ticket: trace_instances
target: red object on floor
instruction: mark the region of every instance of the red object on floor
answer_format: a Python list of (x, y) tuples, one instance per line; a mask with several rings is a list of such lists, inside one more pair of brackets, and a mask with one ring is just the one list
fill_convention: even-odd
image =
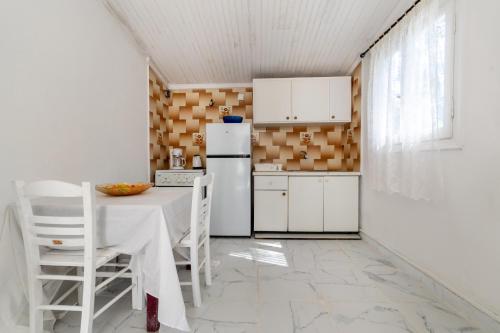
[(147, 294), (147, 332), (155, 332), (159, 330), (160, 326), (160, 324), (158, 320), (158, 299), (155, 297), (149, 294)]

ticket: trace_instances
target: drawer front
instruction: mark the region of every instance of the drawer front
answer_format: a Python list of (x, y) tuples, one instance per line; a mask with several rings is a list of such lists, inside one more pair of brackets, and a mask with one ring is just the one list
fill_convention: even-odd
[(255, 176), (254, 179), (254, 189), (257, 190), (287, 190), (288, 188), (288, 177), (286, 176)]

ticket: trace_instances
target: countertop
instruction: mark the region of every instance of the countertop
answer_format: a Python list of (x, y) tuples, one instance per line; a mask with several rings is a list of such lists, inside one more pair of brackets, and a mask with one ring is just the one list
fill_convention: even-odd
[(361, 172), (346, 172), (324, 171), (254, 171), (252, 174), (255, 176), (361, 176)]

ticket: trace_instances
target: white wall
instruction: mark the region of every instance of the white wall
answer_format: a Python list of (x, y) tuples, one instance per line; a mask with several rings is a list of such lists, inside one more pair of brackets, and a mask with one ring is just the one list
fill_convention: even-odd
[(23, 1), (0, 1), (0, 212), (5, 204), (13, 200), (10, 181), (16, 179), (52, 178), (76, 182), (87, 180), (98, 182), (127, 181), (144, 181), (148, 180), (147, 114), (148, 102), (146, 57), (140, 53), (134, 43), (116, 20), (98, 0), (71, 0)]
[(462, 132), (463, 150), (441, 152), (445, 172), (446, 200), (436, 204), (410, 200), (397, 195), (386, 195), (369, 189), (364, 180), (362, 188), (362, 229), (382, 244), (398, 253), (439, 280), (465, 298), (500, 318), (500, 105), (498, 101), (500, 96), (500, 45), (499, 41), (500, 31), (500, 0), (458, 0), (457, 23), (456, 106), (462, 120)]

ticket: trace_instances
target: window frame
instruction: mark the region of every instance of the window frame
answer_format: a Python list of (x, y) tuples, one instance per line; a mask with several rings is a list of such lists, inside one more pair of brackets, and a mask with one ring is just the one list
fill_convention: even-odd
[(432, 142), (421, 143), (421, 150), (459, 150), (463, 149), (462, 136), (462, 119), (459, 105), (456, 102), (456, 97), (460, 95), (459, 87), (456, 83), (461, 81), (461, 72), (457, 69), (461, 68), (460, 63), (462, 62), (462, 58), (457, 50), (464, 48), (461, 33), (457, 23), (461, 18), (457, 9), (458, 1), (454, 0), (449, 0), (443, 4), (447, 7), (443, 10), (451, 13), (452, 20), (450, 23), (451, 28), (450, 33), (450, 37), (451, 45), (448, 46), (452, 52), (448, 56), (448, 69), (451, 73), (448, 77), (449, 81), (449, 87), (447, 90), (448, 94), (447, 98), (448, 106), (447, 110), (450, 129), (450, 136), (442, 137)]
[[(442, 10), (444, 14), (449, 15), (450, 19), (446, 20), (446, 40), (445, 52), (446, 56), (445, 60), (444, 95), (445, 100), (444, 111), (445, 127), (439, 131), (439, 137), (433, 140), (428, 140), (419, 144), (420, 150), (444, 150), (463, 149), (460, 140), (460, 118), (455, 103), (455, 97), (457, 94), (456, 87), (457, 69), (457, 45), (459, 41), (457, 33), (457, 11), (456, 0), (449, 0), (444, 2)], [(398, 143), (393, 146), (393, 152), (401, 151), (401, 143)]]
[(446, 43), (450, 45), (445, 46), (446, 53), (445, 64), (446, 68), (445, 69), (444, 87), (445, 91), (444, 93), (445, 103), (444, 110), (446, 122), (445, 123), (445, 134), (440, 133), (437, 142), (445, 140), (451, 140), (454, 136), (454, 131), (455, 105), (454, 101), (455, 93), (455, 75), (456, 33), (456, 6), (454, 0), (448, 0), (444, 5), (443, 11), (446, 15), (451, 14), (450, 20), (446, 20), (446, 30), (447, 34)]

